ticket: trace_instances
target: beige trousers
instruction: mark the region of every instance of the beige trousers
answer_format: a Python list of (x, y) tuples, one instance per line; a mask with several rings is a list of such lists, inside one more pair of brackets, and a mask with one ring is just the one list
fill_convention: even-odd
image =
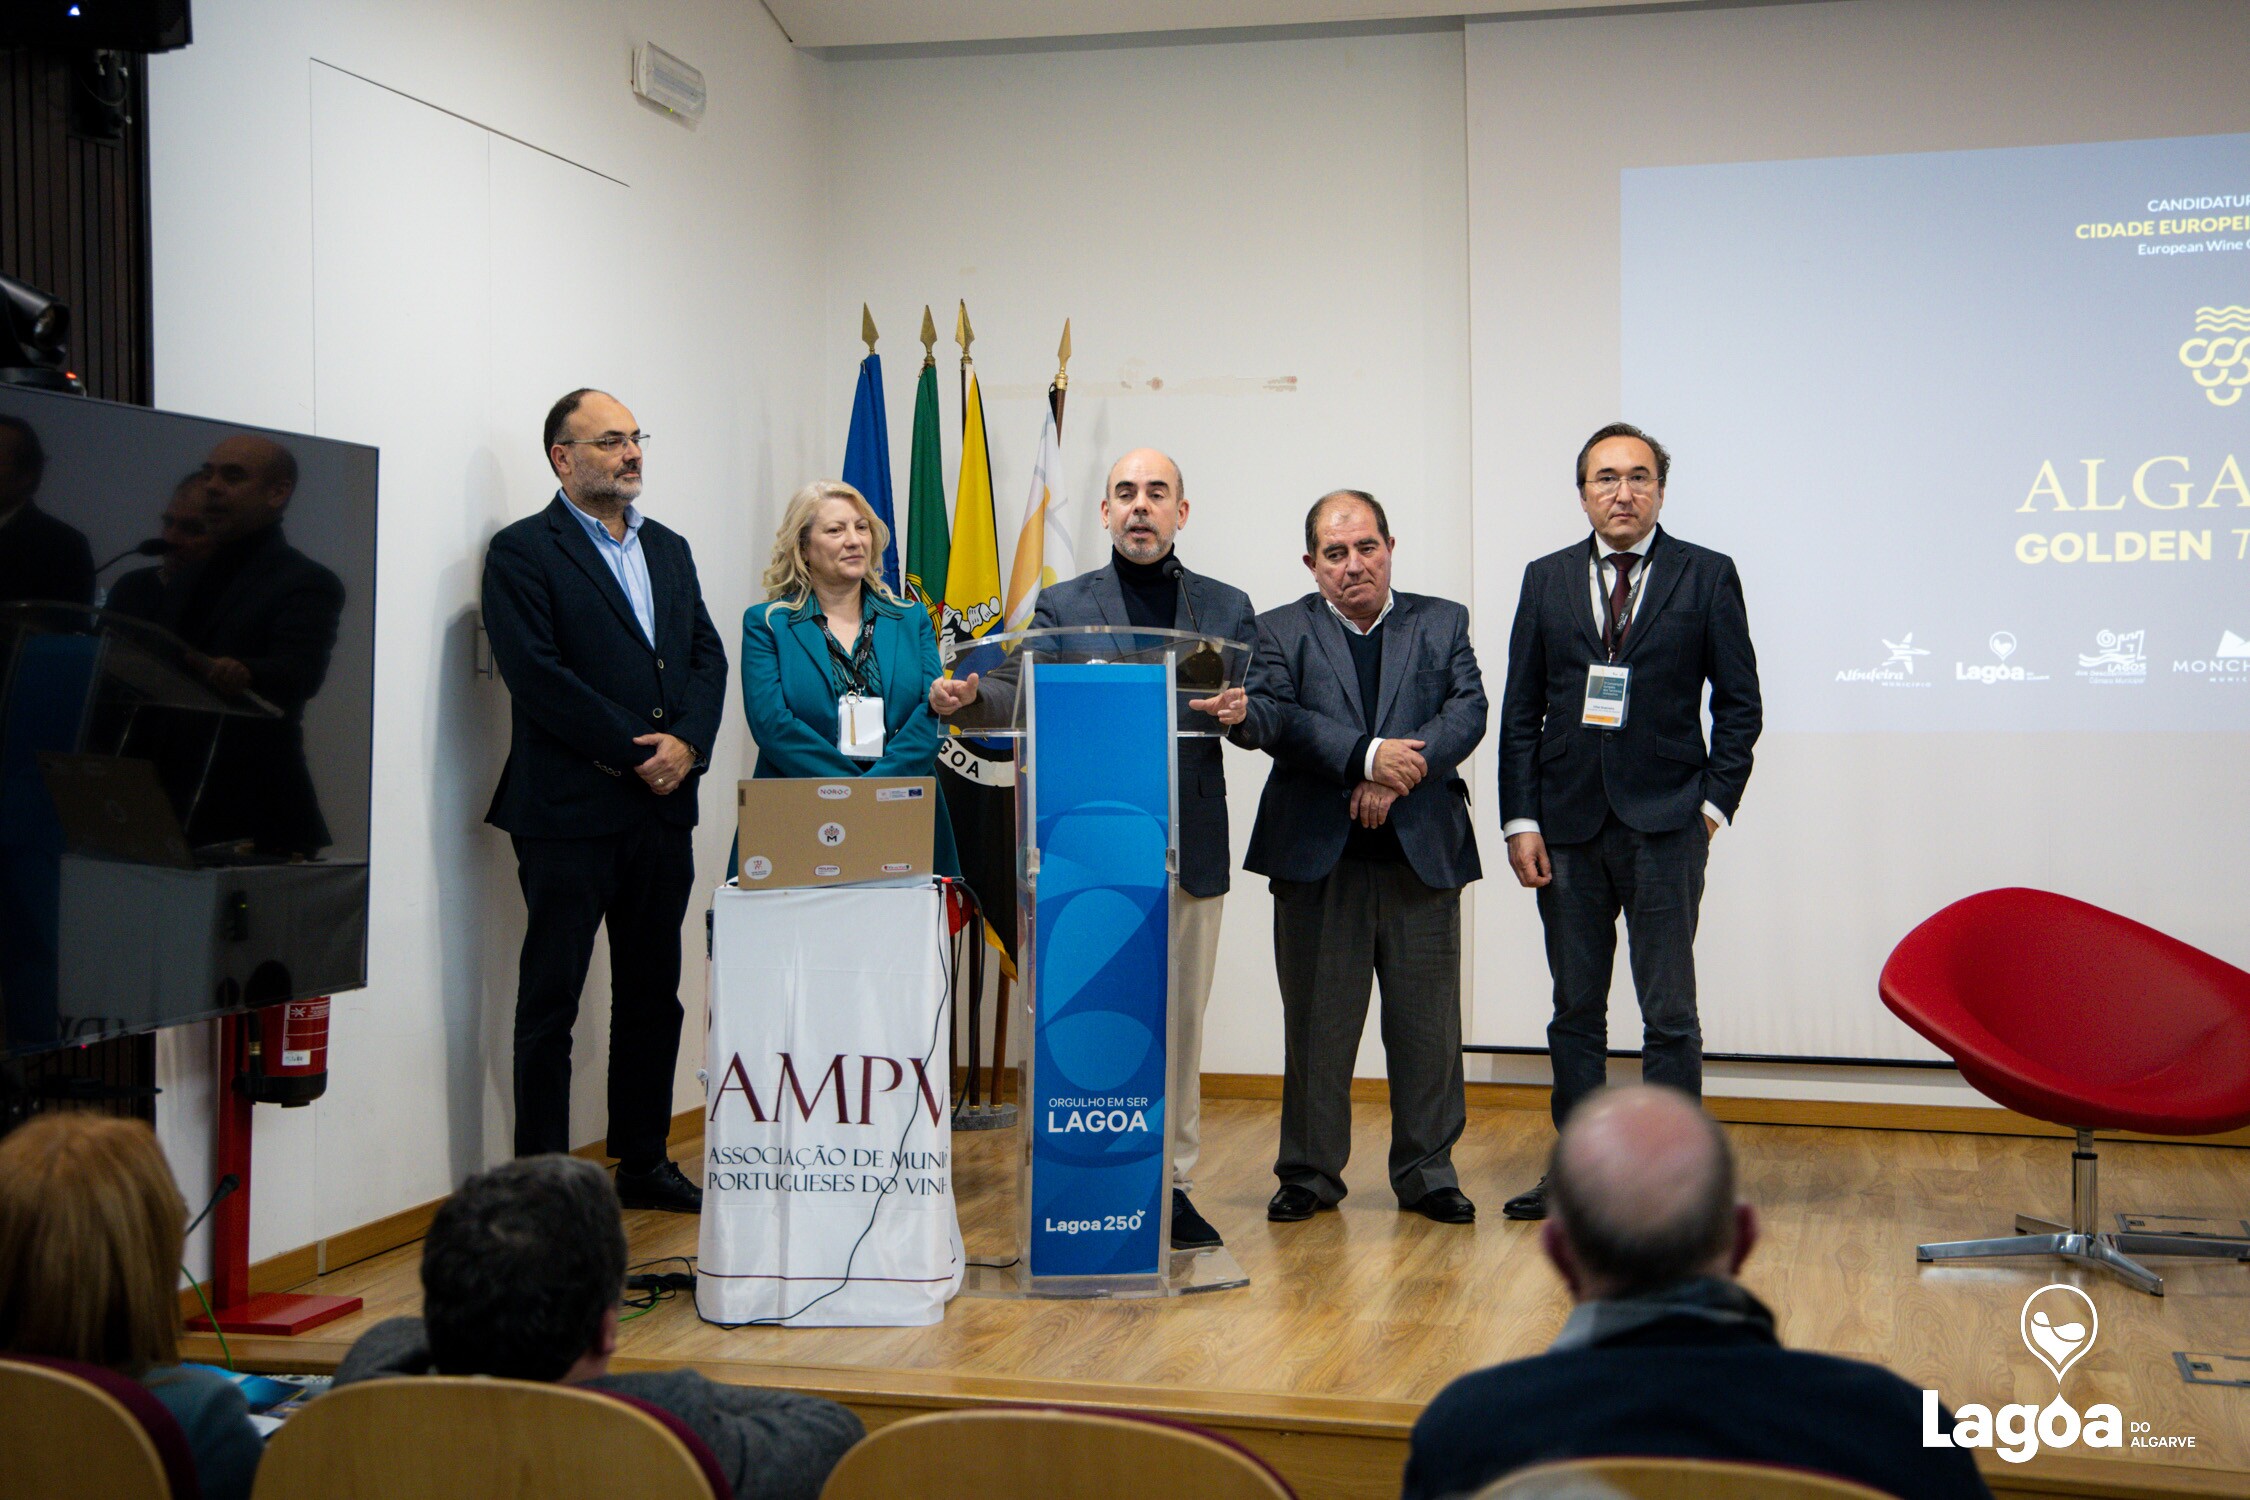
[(1200, 1079), (1204, 1020), (1213, 976), (1221, 924), (1224, 894), (1200, 899), (1174, 886), (1171, 895), (1175, 1016), (1168, 1103), (1173, 1113), (1173, 1187), (1183, 1191), (1192, 1189), (1192, 1175), (1200, 1149)]

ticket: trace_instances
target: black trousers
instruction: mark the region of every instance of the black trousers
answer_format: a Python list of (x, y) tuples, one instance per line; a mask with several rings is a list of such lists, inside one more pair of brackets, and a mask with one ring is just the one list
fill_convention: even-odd
[(1702, 1056), (1693, 947), (1711, 837), (1700, 815), (1687, 827), (1653, 834), (1635, 831), (1610, 814), (1593, 840), (1547, 846), (1554, 879), (1536, 892), (1553, 984), (1554, 1015), (1547, 1032), (1554, 1080), (1550, 1109), (1558, 1129), (1578, 1102), (1605, 1083), (1609, 1002), (1619, 913), (1625, 917), (1633, 977), (1643, 1019), (1642, 1075), (1645, 1082), (1671, 1085), (1700, 1099)]
[(608, 927), (612, 988), (607, 1099), (609, 1152), (632, 1170), (648, 1170), (665, 1160), (674, 1073), (683, 1013), (677, 992), (681, 968), (681, 926), (693, 885), (692, 829), (650, 818), (628, 832), (587, 838), (513, 838), (529, 920), (520, 959), (514, 1035), (515, 1152), (519, 1156), (568, 1151), (572, 1034), (598, 928)]

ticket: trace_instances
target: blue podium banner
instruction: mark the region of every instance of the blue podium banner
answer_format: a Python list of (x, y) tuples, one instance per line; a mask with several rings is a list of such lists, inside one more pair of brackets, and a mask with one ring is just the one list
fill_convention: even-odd
[(1172, 799), (1171, 711), (1163, 665), (1038, 663), (1032, 667), (1035, 722), (1031, 765), (1039, 865), (1032, 885), (1034, 966), (1028, 1265), (1033, 1277), (1156, 1275), (1162, 1270), (1170, 952), (1168, 850)]

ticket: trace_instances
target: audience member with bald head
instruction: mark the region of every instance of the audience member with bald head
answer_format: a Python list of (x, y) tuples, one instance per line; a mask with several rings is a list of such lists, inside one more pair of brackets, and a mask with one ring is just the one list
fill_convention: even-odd
[(1244, 867), (1269, 878), (1275, 902), (1274, 944), (1286, 1033), (1283, 1109), (1269, 1221), (1296, 1223), (1334, 1206), (1347, 1194), (1343, 1174), (1351, 1150), (1351, 1081), (1373, 985), (1379, 982), (1392, 1124), (1387, 1176), (1400, 1206), (1447, 1225), (1473, 1223), (1476, 1208), (1460, 1187), (1450, 1153), (1466, 1122), (1460, 1020), (1460, 890), (1482, 874), (1459, 767), (1485, 734), (1487, 703), (1464, 606), (1456, 602), (1392, 589), (1396, 546), (1382, 503), (1364, 489), (1338, 489), (1318, 497), (1306, 515), (1304, 557), (1315, 591), (1259, 617), (1245, 722), (1231, 737), (1242, 747), (1273, 755)]
[(1921, 1445), (1921, 1392), (1878, 1366), (1780, 1346), (1773, 1312), (1734, 1279), (1758, 1241), (1756, 1211), (1738, 1199), (1733, 1153), (1722, 1129), (1686, 1093), (1657, 1084), (1598, 1091), (1571, 1113), (1551, 1153), (1542, 1245), (1575, 1304), (1549, 1352), (1464, 1376), (1438, 1395), (1415, 1426), (1403, 1494), (1410, 1500), (1467, 1494), (1518, 1469), (1564, 1460), (1631, 1455), (1723, 1459), (1815, 1470), (1913, 1500), (1969, 1500), (1989, 1494), (1967, 1449)]
[[(1248, 642), (1255, 611), (1245, 592), (1185, 567), (1176, 556), (1176, 539), (1190, 520), (1186, 482), (1175, 459), (1149, 447), (1120, 456), (1108, 473), (1099, 516), (1114, 545), (1106, 565), (1039, 590), (1030, 628), (1133, 628), (1187, 631), (1218, 640)], [(1173, 1119), (1172, 1246), (1177, 1249), (1210, 1248), (1223, 1241), (1188, 1198), (1199, 1151), (1201, 1041), (1231, 861), (1222, 754), (1217, 736), (1208, 732), (1177, 739), (1180, 868), (1172, 905), (1178, 1023), (1167, 1100)], [(932, 684), (928, 702), (942, 719), (986, 697), (1003, 716), (1016, 690), (1013, 665), (984, 677), (942, 678)], [(1223, 688), (1188, 705), (1228, 729), (1241, 723), (1248, 709), (1243, 688)]]

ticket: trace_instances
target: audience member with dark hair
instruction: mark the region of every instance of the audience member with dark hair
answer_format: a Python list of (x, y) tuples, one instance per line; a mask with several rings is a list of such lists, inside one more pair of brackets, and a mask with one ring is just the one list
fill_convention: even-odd
[(1872, 1364), (1780, 1347), (1773, 1313), (1733, 1278), (1757, 1241), (1757, 1214), (1736, 1198), (1734, 1165), (1724, 1133), (1685, 1093), (1660, 1085), (1602, 1090), (1573, 1111), (1553, 1148), (1542, 1246), (1577, 1304), (1549, 1352), (1464, 1376), (1439, 1393), (1415, 1426), (1404, 1486), (1406, 1500), (1466, 1494), (1522, 1467), (1570, 1459), (1624, 1456), (1713, 1458), (1791, 1466), (1841, 1477), (1911, 1500), (1988, 1497), (1967, 1449), (1922, 1447), (1919, 1391)]
[(861, 1421), (846, 1408), (820, 1398), (753, 1387), (717, 1384), (692, 1371), (609, 1374), (626, 1271), (626, 1244), (617, 1192), (605, 1174), (588, 1162), (565, 1155), (526, 1157), (470, 1178), (438, 1211), (425, 1238), (421, 1268), (425, 1315), (380, 1322), (355, 1343), (335, 1374), (337, 1385), (386, 1376), (438, 1373), (579, 1384), (648, 1402), (676, 1416), (712, 1450), (739, 1500), (815, 1500), (837, 1459), (865, 1434)]
[(80, 1361), (138, 1380), (174, 1415), (187, 1440), (204, 1500), (247, 1500), (263, 1449), (240, 1389), (218, 1372), (178, 1364), (178, 1286), (187, 1210), (151, 1130), (140, 1122), (76, 1113), (40, 1115), (0, 1139), (0, 1353)]

